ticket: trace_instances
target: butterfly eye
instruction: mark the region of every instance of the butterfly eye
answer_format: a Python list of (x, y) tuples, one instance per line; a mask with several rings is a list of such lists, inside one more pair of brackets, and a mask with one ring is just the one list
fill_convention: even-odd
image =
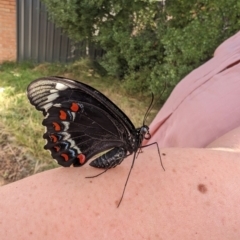
[(147, 126), (143, 126), (142, 128), (141, 126), (140, 133), (142, 135), (144, 135), (148, 133), (149, 135), (149, 128)]
[(151, 134), (149, 132), (149, 127), (144, 125), (145, 126), (141, 127), (140, 131), (140, 135), (144, 136), (144, 139), (149, 140), (151, 138)]

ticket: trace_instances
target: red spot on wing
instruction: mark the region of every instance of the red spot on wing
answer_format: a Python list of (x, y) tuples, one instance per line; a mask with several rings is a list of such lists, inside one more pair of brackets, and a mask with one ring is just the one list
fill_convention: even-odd
[(66, 120), (67, 118), (67, 113), (65, 112), (66, 111), (60, 110), (60, 115), (59, 116), (61, 120)]
[(70, 108), (73, 112), (77, 112), (79, 109), (79, 105), (77, 103), (73, 102)]
[(80, 164), (84, 164), (86, 159), (85, 155), (81, 153), (76, 157), (79, 159)]
[(60, 131), (61, 129), (60, 125), (56, 122), (53, 122), (53, 126), (55, 130), (56, 131)]
[(65, 161), (68, 161), (69, 160), (69, 156), (67, 154), (63, 153), (62, 155), (61, 153), (61, 157), (63, 157)]
[(55, 135), (51, 134), (50, 137), (52, 142), (55, 142), (53, 143), (57, 142), (58, 139), (57, 138)]
[(55, 148), (56, 152), (59, 152), (60, 148), (61, 147), (55, 146), (54, 145), (54, 150)]

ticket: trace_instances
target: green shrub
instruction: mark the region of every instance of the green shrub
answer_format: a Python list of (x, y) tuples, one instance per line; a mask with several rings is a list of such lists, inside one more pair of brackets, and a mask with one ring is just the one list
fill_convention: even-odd
[(68, 33), (70, 37), (76, 40), (87, 39), (99, 45), (105, 50), (106, 54), (99, 62), (105, 69), (109, 75), (116, 76), (123, 84), (129, 92), (137, 92), (143, 94), (151, 92), (159, 94), (166, 83), (167, 90), (163, 97), (166, 98), (177, 83), (186, 75), (191, 71), (212, 57), (215, 49), (222, 42), (240, 29), (240, 2), (233, 0), (226, 1), (220, 0), (214, 0), (210, 1), (206, 0), (167, 0), (165, 7), (159, 1), (141, 0), (116, 1), (112, 0), (74, 0), (70, 1), (58, 0), (44, 0), (54, 21)]

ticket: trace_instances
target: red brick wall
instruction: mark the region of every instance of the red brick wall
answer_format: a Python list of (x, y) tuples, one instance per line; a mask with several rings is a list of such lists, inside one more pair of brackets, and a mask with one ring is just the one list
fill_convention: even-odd
[(16, 0), (0, 0), (0, 64), (2, 61), (9, 60), (16, 60), (17, 47), (16, 44)]

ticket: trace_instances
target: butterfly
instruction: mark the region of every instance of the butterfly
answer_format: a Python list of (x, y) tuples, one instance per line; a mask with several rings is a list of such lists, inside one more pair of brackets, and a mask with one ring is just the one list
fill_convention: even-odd
[[(53, 158), (61, 165), (65, 167), (73, 166), (80, 167), (97, 154), (104, 152), (101, 156), (97, 157), (90, 162), (90, 166), (107, 170), (115, 167), (120, 164), (129, 155), (134, 154), (132, 169), (137, 153), (141, 146), (144, 139), (150, 139), (149, 127), (144, 124), (140, 128), (135, 128), (133, 124), (127, 116), (110, 100), (100, 92), (88, 85), (81, 82), (66, 78), (60, 77), (46, 77), (37, 79), (30, 83), (27, 89), (27, 95), (30, 102), (37, 110), (42, 112), (44, 116), (42, 124), (46, 127), (46, 131), (43, 136), (46, 141), (45, 149), (50, 151)], [(130, 171), (127, 180), (128, 180), (131, 170)]]

